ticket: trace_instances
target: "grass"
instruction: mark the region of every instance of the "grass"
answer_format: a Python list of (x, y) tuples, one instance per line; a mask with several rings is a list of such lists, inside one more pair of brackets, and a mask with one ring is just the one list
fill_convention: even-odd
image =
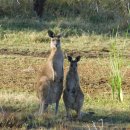
[[(14, 52), (19, 53), (25, 53), (29, 55), (30, 53), (30, 55), (35, 52), (39, 54), (40, 52), (40, 54), (44, 51), (48, 51), (49, 47), (48, 45), (49, 43), (49, 39), (47, 35), (47, 29), (51, 29), (57, 32), (63, 32), (64, 35), (62, 40), (63, 44), (63, 49), (73, 51), (71, 50), (82, 51), (109, 51), (110, 49), (110, 43), (114, 43), (114, 37), (113, 39), (109, 37), (115, 25), (112, 25), (115, 23), (111, 23), (105, 24), (107, 23), (97, 24), (93, 24), (85, 19), (81, 18), (80, 16), (75, 18), (74, 22), (73, 18), (67, 17), (57, 17), (52, 19), (48, 19), (48, 18), (45, 14), (45, 21), (43, 20), (40, 24), (39, 22), (35, 17), (30, 19), (29, 18), (21, 17), (23, 18), (15, 17), (16, 18), (5, 17), (0, 19), (0, 49), (1, 50), (7, 49), (10, 53)], [(129, 33), (127, 38), (126, 39), (125, 36), (120, 37), (116, 40), (119, 44), (123, 42), (124, 38), (125, 38), (126, 41), (126, 46), (127, 50), (125, 51), (129, 52)]]
[[(124, 102), (122, 103), (118, 102), (118, 99), (110, 99), (110, 89), (108, 83), (102, 83), (103, 81), (107, 82), (109, 71), (109, 66), (108, 58), (101, 58), (91, 59), (82, 58), (79, 64), (79, 70), (82, 88), (85, 94), (85, 100), (83, 108), (83, 117), (80, 122), (73, 119), (71, 125), (69, 120), (68, 122), (65, 117), (65, 111), (62, 99), (60, 105), (60, 110), (57, 116), (54, 116), (54, 105), (49, 107), (49, 113), (43, 116), (39, 117), (35, 117), (34, 114), (38, 109), (38, 100), (36, 96), (35, 89), (35, 79), (37, 72), (36, 68), (38, 69), (43, 62), (44, 64), (45, 58), (39, 57), (28, 56), (10, 55), (1, 55), (0, 58), (1, 63), (0, 64), (1, 71), (0, 80), (1, 87), (0, 94), (0, 106), (3, 108), (4, 114), (3, 116), (1, 108), (1, 112), (1, 123), (0, 123), (2, 127), (13, 127), (25, 129), (30, 128), (37, 128), (42, 127), (45, 129), (51, 127), (55, 129), (61, 127), (61, 128), (65, 126), (69, 129), (71, 127), (76, 128), (77, 127), (81, 129), (86, 128), (86, 123), (92, 128), (93, 126), (92, 121), (98, 125), (99, 120), (103, 119), (104, 123), (112, 124), (128, 123), (130, 119), (128, 116), (130, 111), (129, 110), (129, 104), (130, 96), (128, 95), (128, 89), (124, 90), (127, 94), (124, 98)], [(68, 68), (68, 63), (65, 59), (65, 75)], [(96, 114), (91, 115), (90, 112), (94, 112)], [(105, 124), (104, 128), (108, 126)], [(72, 114), (75, 116), (75, 113)], [(100, 91), (100, 95), (98, 94)]]
[[(121, 104), (116, 97), (114, 100), (110, 98), (111, 92), (111, 88), (109, 84), (110, 67), (110, 63), (109, 52), (111, 51), (110, 44), (115, 41), (115, 37), (111, 38), (111, 33), (106, 31), (114, 27), (113, 23), (110, 25), (103, 23), (97, 24), (90, 23), (77, 16), (74, 22), (73, 18), (65, 17), (58, 17), (51, 19), (44, 15), (49, 19), (43, 20), (41, 23), (35, 18), (28, 19), (30, 18), (16, 17), (15, 18), (9, 17), (4, 17), (0, 18), (0, 87), (0, 127), (6, 129), (9, 127), (13, 129), (40, 129), (41, 126), (44, 130), (50, 127), (55, 130), (56, 129), (75, 129), (73, 130), (79, 129), (83, 130), (89, 127), (94, 127), (93, 121), (97, 126), (101, 126), (101, 122), (98, 120), (103, 119), (104, 127), (109, 127), (110, 124), (114, 124), (113, 126), (129, 128), (129, 124), (128, 124), (130, 120), (129, 115), (130, 112), (129, 107), (129, 102), (130, 98), (129, 93), (130, 91), (129, 86), (130, 82), (130, 78), (129, 74), (130, 70), (128, 67), (130, 65), (129, 58), (129, 52), (130, 48), (129, 39), (129, 33), (127, 38), (123, 33), (116, 38), (118, 48), (121, 49), (122, 47), (122, 42), (126, 41), (124, 52), (124, 56), (125, 62), (120, 70), (125, 73), (122, 84), (123, 93), (127, 96), (124, 96), (124, 100)], [(72, 112), (74, 119), (70, 121), (66, 120), (65, 116), (65, 112), (63, 102), (61, 99), (60, 105), (60, 109), (58, 115), (54, 117), (54, 105), (49, 107), (49, 113), (39, 117), (35, 117), (35, 113), (38, 109), (38, 100), (36, 96), (35, 89), (36, 76), (41, 65), (45, 63), (47, 57), (49, 52), (49, 44), (50, 40), (47, 35), (47, 29), (51, 29), (57, 32), (63, 32), (62, 45), (64, 52), (75, 56), (80, 55), (82, 56), (81, 60), (79, 64), (79, 71), (81, 86), (85, 95), (85, 100), (83, 108), (83, 117), (81, 121), (77, 121), (75, 118), (75, 114), (76, 113)], [(68, 63), (65, 58), (65, 76), (68, 69)]]
[(110, 82), (112, 89), (112, 93), (114, 99), (115, 96), (115, 91), (119, 92), (118, 93), (118, 98), (120, 99), (118, 100), (122, 102), (123, 101), (123, 97), (122, 86), (123, 74), (121, 74), (121, 70), (123, 57), (121, 56), (121, 52), (117, 49), (116, 40), (113, 44), (112, 42), (111, 49), (112, 47), (110, 57), (111, 64), (110, 62), (111, 65), (111, 69), (112, 69), (111, 75), (110, 78), (111, 76), (111, 82), (110, 80), (111, 84)]
[[(71, 122), (66, 120), (65, 116), (65, 112), (62, 101), (60, 103), (60, 110), (58, 115), (54, 117), (54, 106), (49, 107), (49, 113), (39, 117), (35, 117), (34, 113), (38, 110), (38, 104), (37, 99), (34, 93), (22, 92), (11, 92), (13, 91), (8, 92), (3, 90), (0, 94), (1, 95), (0, 102), (4, 112), (4, 116), (2, 113), (0, 116), (1, 118), (0, 123), (2, 127), (9, 127), (14, 128), (21, 127), (26, 129), (27, 128), (36, 128), (41, 127), (46, 128), (51, 127), (55, 128), (56, 127), (60, 127), (67, 126), (67, 128), (71, 127), (74, 128), (78, 127), (81, 129), (86, 127), (85, 125), (93, 126), (92, 121), (98, 124), (102, 126), (98, 123), (100, 119), (103, 119), (104, 123), (110, 122), (108, 123), (112, 124), (114, 123), (118, 124), (123, 123), (128, 123), (130, 119), (128, 115), (129, 113), (129, 105), (126, 104), (129, 102), (130, 97), (129, 96), (125, 97), (125, 102), (121, 103), (113, 100), (110, 100), (107, 96), (102, 98), (101, 96), (97, 96), (96, 98), (91, 98), (91, 99), (86, 97), (85, 100), (83, 110), (84, 114), (82, 120), (79, 122), (74, 119)], [(90, 112), (94, 112), (96, 114), (91, 115)], [(106, 126), (103, 127), (107, 127), (107, 123)]]

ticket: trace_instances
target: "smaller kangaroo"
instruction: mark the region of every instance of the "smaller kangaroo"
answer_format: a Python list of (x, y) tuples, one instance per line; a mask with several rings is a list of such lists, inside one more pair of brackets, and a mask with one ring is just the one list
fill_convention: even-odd
[(77, 113), (78, 119), (81, 119), (81, 109), (83, 105), (84, 97), (84, 95), (80, 87), (79, 77), (78, 75), (77, 68), (77, 64), (79, 60), (80, 62), (80, 56), (77, 56), (74, 61), (71, 56), (68, 56), (68, 60), (70, 63), (69, 70), (66, 77), (66, 86), (63, 93), (63, 100), (65, 105), (67, 116), (67, 117), (71, 117), (70, 116), (69, 110), (72, 109), (76, 111)]

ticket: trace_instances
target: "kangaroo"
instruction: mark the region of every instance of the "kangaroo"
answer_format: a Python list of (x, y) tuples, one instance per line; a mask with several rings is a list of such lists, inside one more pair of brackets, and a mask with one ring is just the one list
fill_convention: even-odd
[(42, 68), (38, 78), (37, 85), (37, 94), (39, 98), (40, 102), (39, 114), (41, 115), (41, 114), (47, 110), (49, 104), (56, 103), (55, 109), (55, 113), (56, 115), (58, 111), (59, 101), (60, 100), (63, 89), (63, 74), (64, 76), (63, 69), (63, 61), (64, 63), (63, 53), (61, 49), (61, 44), (60, 39), (61, 35), (56, 35), (51, 31), (49, 29), (48, 34), (51, 39), (50, 48), (51, 48), (51, 52), (46, 63)]
[(67, 117), (71, 117), (70, 116), (69, 110), (72, 109), (76, 111), (78, 116), (78, 119), (82, 118), (81, 117), (81, 109), (83, 105), (84, 97), (84, 95), (80, 87), (79, 76), (78, 77), (77, 66), (77, 62), (80, 61), (80, 56), (77, 56), (74, 61), (71, 56), (68, 56), (68, 61), (70, 62), (69, 71), (67, 72), (66, 81), (66, 86), (63, 93), (63, 100), (65, 105), (67, 116)]

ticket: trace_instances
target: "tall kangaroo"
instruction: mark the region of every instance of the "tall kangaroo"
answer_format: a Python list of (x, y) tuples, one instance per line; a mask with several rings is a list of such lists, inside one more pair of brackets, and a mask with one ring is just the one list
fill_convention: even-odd
[(63, 69), (63, 61), (64, 63), (63, 53), (61, 49), (61, 44), (60, 39), (61, 35), (56, 35), (51, 31), (49, 29), (48, 34), (51, 39), (50, 48), (51, 48), (51, 52), (47, 61), (45, 65), (42, 67), (41, 72), (39, 75), (37, 83), (37, 92), (40, 102), (39, 114), (41, 114), (47, 110), (49, 104), (56, 103), (55, 109), (55, 113), (56, 115), (58, 111), (59, 101), (60, 100), (63, 89), (63, 74), (64, 76)]
[(63, 98), (67, 114), (67, 117), (71, 117), (70, 116), (69, 110), (72, 109), (76, 111), (78, 116), (78, 119), (82, 118), (81, 117), (81, 109), (83, 105), (84, 97), (84, 95), (80, 87), (79, 78), (77, 70), (77, 63), (80, 59), (80, 56), (76, 57), (76, 58), (74, 61), (71, 56), (68, 56), (68, 60), (70, 63), (69, 71), (68, 72), (66, 78), (66, 86), (63, 94)]

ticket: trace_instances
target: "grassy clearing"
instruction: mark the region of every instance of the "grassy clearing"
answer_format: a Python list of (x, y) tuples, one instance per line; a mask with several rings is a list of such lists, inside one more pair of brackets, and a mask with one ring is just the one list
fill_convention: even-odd
[[(48, 29), (52, 29), (57, 32), (63, 32), (64, 35), (62, 39), (63, 44), (63, 48), (65, 52), (69, 52), (70, 53), (72, 51), (80, 53), (81, 52), (86, 54), (86, 57), (90, 57), (87, 54), (88, 53), (93, 56), (93, 52), (96, 52), (99, 56), (104, 54), (101, 53), (105, 52), (104, 55), (110, 51), (110, 44), (114, 42), (115, 38), (111, 38), (110, 34), (106, 33), (107, 34), (98, 34), (98, 31), (101, 31), (103, 27), (104, 28), (108, 31), (107, 27), (102, 24), (98, 26), (95, 27), (93, 24), (91, 29), (91, 25), (87, 22), (81, 20), (83, 19), (78, 18), (74, 21), (72, 21), (72, 19), (63, 18), (59, 18), (52, 21), (42, 21), (42, 23), (40, 23), (35, 19), (21, 19), (17, 18), (11, 19), (13, 18), (6, 18), (0, 19), (0, 49), (0, 53), (7, 54), (20, 54), (24, 55), (41, 56), (49, 50), (49, 39), (47, 35), (47, 31)], [(118, 47), (121, 48), (122, 43), (125, 38), (126, 42), (126, 49), (124, 55), (129, 55), (130, 46), (129, 39), (129, 35), (126, 39), (126, 37), (122, 35), (117, 38)], [(92, 32), (91, 34), (89, 30), (94, 30), (93, 34)]]
[[(97, 25), (95, 25), (77, 17), (75, 21), (71, 18), (58, 18), (44, 20), (40, 23), (34, 18), (29, 19), (27, 18), (23, 19), (18, 17), (13, 18), (5, 17), (0, 19), (0, 78), (0, 106), (3, 108), (0, 108), (0, 126), (4, 128), (5, 127), (14, 127), (23, 129), (32, 128), (36, 129), (52, 127), (55, 129), (58, 129), (66, 126), (66, 129), (83, 129), (88, 128), (87, 124), (93, 127), (92, 121), (98, 124), (99, 119), (103, 119), (106, 126), (113, 123), (117, 124), (120, 123), (129, 123), (130, 119), (128, 115), (130, 112), (129, 108), (130, 106), (129, 102), (130, 98), (129, 94), (130, 90), (130, 79), (130, 75), (129, 74), (130, 70), (128, 67), (130, 64), (128, 57), (129, 55), (130, 47), (129, 36), (126, 38), (123, 34), (116, 38), (117, 45), (120, 50), (125, 39), (126, 44), (124, 52), (125, 58), (125, 63), (124, 63), (121, 71), (125, 73), (122, 86), (123, 92), (125, 94), (123, 103), (119, 103), (117, 99), (112, 100), (111, 95), (111, 88), (108, 82), (109, 82), (110, 67), (109, 60), (110, 44), (114, 42), (115, 38), (111, 37), (111, 33), (108, 32), (100, 35), (100, 32), (111, 29), (113, 26), (113, 24), (110, 25), (102, 23)], [(46, 60), (46, 56), (48, 55), (49, 45), (49, 39), (47, 35), (47, 29), (52, 29), (57, 32), (63, 32), (64, 36), (62, 39), (62, 44), (64, 52), (73, 55), (82, 55), (81, 63), (80, 61), (79, 66), (79, 71), (81, 83), (82, 88), (85, 94), (85, 100), (83, 110), (83, 117), (81, 121), (76, 121), (75, 119), (71, 121), (67, 121), (65, 117), (65, 112), (62, 100), (61, 99), (60, 106), (60, 110), (58, 115), (56, 116), (53, 115), (54, 105), (49, 108), (50, 113), (46, 114), (41, 117), (35, 117), (34, 114), (38, 108), (38, 100), (35, 93), (35, 82), (36, 76), (40, 67)], [(65, 76), (68, 69), (68, 63), (65, 58)], [(91, 114), (92, 111), (96, 114)], [(73, 113), (74, 117), (75, 117), (75, 113)]]
[[(61, 127), (61, 128), (66, 126), (66, 130), (71, 128), (76, 129), (76, 126), (77, 127), (82, 130), (83, 128), (87, 128), (87, 124), (93, 128), (92, 121), (96, 123), (96, 125), (101, 127), (101, 123), (98, 121), (103, 118), (104, 126), (105, 127), (107, 127), (107, 123), (113, 124), (114, 123), (118, 124), (123, 123), (127, 123), (130, 121), (129, 114), (130, 113), (129, 108), (129, 103), (130, 97), (128, 96), (125, 97), (125, 102), (121, 103), (116, 101), (116, 100), (109, 99), (108, 96), (103, 97), (103, 99), (100, 95), (93, 99), (91, 98), (86, 97), (83, 109), (83, 116), (82, 120), (78, 121), (77, 122), (74, 118), (71, 122), (67, 120), (66, 121), (64, 107), (62, 102), (61, 100), (60, 106), (60, 110), (57, 116), (54, 116), (54, 105), (49, 107), (49, 112), (48, 114), (44, 114), (44, 116), (36, 117), (34, 113), (38, 110), (38, 104), (37, 99), (34, 93), (31, 94), (27, 92), (15, 92), (9, 91), (11, 92), (5, 92), (1, 91), (0, 94), (1, 95), (0, 102), (2, 108), (4, 113), (1, 113), (0, 116), (1, 117), (0, 124), (3, 127), (19, 127), (23, 129), (32, 128), (36, 128), (41, 127), (46, 128), (50, 127), (55, 129)], [(91, 112), (95, 112), (92, 115)], [(71, 113), (74, 115), (75, 117), (75, 113)], [(118, 125), (115, 127), (119, 127)]]
[[(5, 16), (5, 17), (0, 18), (0, 48), (8, 49), (11, 51), (17, 50), (21, 52), (22, 51), (26, 51), (24, 52), (31, 51), (29, 52), (36, 51), (33, 49), (37, 49), (36, 52), (46, 51), (49, 49), (47, 45), (49, 43), (49, 39), (47, 35), (47, 30), (50, 29), (54, 30), (56, 32), (63, 32), (64, 35), (62, 40), (64, 44), (63, 45), (63, 49), (68, 49), (73, 50), (78, 48), (80, 52), (81, 51), (97, 50), (101, 50), (105, 48), (109, 49), (110, 44), (114, 42), (115, 40), (112, 36), (116, 35), (113, 33), (114, 27), (116, 31), (116, 29), (114, 23), (106, 23), (94, 24), (79, 16), (75, 17), (74, 21), (73, 18), (69, 17), (49, 17), (45, 13), (45, 21), (43, 18), (43, 22), (39, 22), (35, 17), (30, 18), (28, 17), (13, 17), (15, 18)], [(126, 42), (126, 46), (128, 53), (129, 51), (129, 33), (127, 38), (123, 34), (117, 38), (117, 42), (120, 46), (124, 40), (125, 38)]]
[[(42, 63), (46, 60), (45, 58), (28, 56), (4, 55), (0, 57), (0, 67), (1, 71), (0, 78), (0, 102), (2, 109), (0, 108), (1, 113), (0, 114), (1, 117), (0, 124), (3, 127), (22, 127), (22, 129), (43, 127), (45, 129), (51, 127), (54, 129), (58, 129), (66, 126), (66, 129), (74, 129), (78, 128), (82, 130), (82, 129), (86, 129), (88, 124), (92, 128), (93, 126), (92, 121), (101, 127), (100, 119), (103, 119), (105, 128), (109, 125), (104, 123), (114, 124), (123, 123), (128, 123), (130, 119), (128, 115), (130, 113), (129, 109), (130, 105), (129, 103), (130, 97), (128, 93), (129, 89), (129, 79), (124, 80), (126, 84), (124, 86), (125, 90), (122, 92), (126, 92), (123, 103), (118, 102), (118, 99), (114, 99), (110, 98), (111, 92), (110, 86), (108, 85), (109, 71), (110, 70), (109, 66), (108, 58), (101, 58), (91, 59), (82, 58), (79, 66), (79, 70), (81, 82), (82, 89), (84, 90), (85, 96), (85, 100), (83, 108), (83, 117), (81, 121), (75, 121), (75, 117), (71, 122), (66, 120), (65, 115), (65, 111), (62, 99), (60, 105), (60, 109), (58, 115), (54, 117), (54, 105), (49, 107), (49, 113), (41, 117), (35, 117), (34, 113), (38, 111), (38, 100), (36, 96), (35, 89), (35, 80), (38, 69)], [(65, 59), (65, 75), (68, 68), (68, 63)], [(125, 69), (129, 63), (128, 59), (124, 67)], [(72, 114), (76, 117), (74, 111)], [(91, 114), (92, 111), (96, 114)], [(124, 127), (123, 126), (116, 126), (118, 127)], [(100, 96), (99, 94), (100, 91)], [(4, 116), (3, 114), (4, 111)]]
[(115, 43), (112, 43), (111, 48), (110, 60), (111, 64), (112, 73), (111, 74), (111, 82), (110, 80), (111, 84), (110, 82), (112, 89), (112, 94), (114, 99), (115, 95), (115, 91), (119, 92), (118, 93), (119, 102), (120, 100), (122, 103), (123, 99), (122, 84), (123, 74), (121, 73), (121, 69), (123, 62), (123, 60), (122, 53), (117, 49), (116, 40)]

